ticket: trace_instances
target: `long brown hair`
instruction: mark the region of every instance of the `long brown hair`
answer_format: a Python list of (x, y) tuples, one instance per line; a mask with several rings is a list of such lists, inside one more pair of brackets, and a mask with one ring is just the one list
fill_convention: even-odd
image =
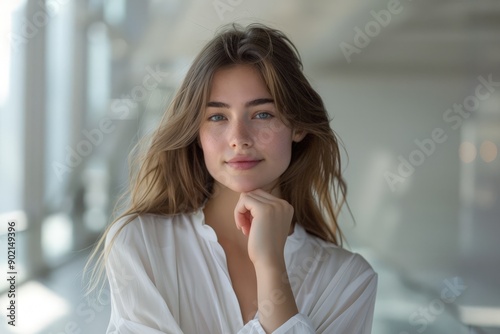
[(235, 64), (251, 64), (260, 72), (267, 86), (282, 120), (295, 131), (306, 132), (304, 139), (293, 144), (290, 166), (279, 178), (280, 195), (294, 207), (294, 222), (303, 226), (308, 233), (342, 247), (343, 236), (338, 225), (338, 214), (345, 201), (347, 190), (345, 181), (341, 174), (341, 157), (337, 138), (330, 126), (330, 119), (320, 96), (311, 86), (302, 71), (302, 62), (295, 46), (281, 31), (259, 24), (252, 24), (244, 28), (234, 24), (225, 27), (203, 48), (193, 62), (184, 80), (157, 128), (150, 137), (142, 140), (137, 147), (143, 147), (131, 162), (131, 180), (129, 190), (121, 197), (125, 204), (122, 212), (105, 231), (93, 252), (86, 267), (86, 271), (91, 261), (97, 258), (97, 264), (91, 272), (91, 290), (102, 277), (105, 262), (114, 239), (101, 250), (111, 225), (127, 216), (125, 225), (141, 214), (151, 213), (165, 215), (188, 213), (199, 209), (212, 194), (213, 179), (205, 165), (202, 151), (198, 143), (198, 134), (204, 109), (209, 97), (212, 78), (218, 69)]

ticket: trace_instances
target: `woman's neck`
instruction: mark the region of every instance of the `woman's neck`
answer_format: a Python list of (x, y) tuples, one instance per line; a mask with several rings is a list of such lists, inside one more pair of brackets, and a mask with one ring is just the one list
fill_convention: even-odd
[[(241, 194), (232, 190), (216, 182), (214, 185), (213, 194), (207, 201), (204, 207), (205, 223), (214, 229), (219, 239), (230, 240), (240, 242), (246, 244), (247, 237), (245, 237), (241, 231), (237, 229), (234, 219), (234, 210)], [(276, 187), (272, 192), (273, 195), (279, 197), (280, 193)]]
[(235, 243), (242, 247), (246, 247), (246, 237), (237, 228), (234, 219), (234, 210), (240, 196), (240, 193), (235, 192), (225, 186), (214, 184), (214, 189), (213, 194), (207, 201), (203, 209), (206, 224), (212, 227), (216, 232), (219, 242), (222, 241), (226, 242), (230, 241)]

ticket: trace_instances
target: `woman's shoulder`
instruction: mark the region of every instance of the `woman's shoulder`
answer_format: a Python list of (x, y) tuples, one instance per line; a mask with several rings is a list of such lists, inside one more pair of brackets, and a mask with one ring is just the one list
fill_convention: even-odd
[(360, 254), (337, 245), (331, 242), (322, 239), (309, 233), (302, 227), (303, 244), (300, 248), (300, 253), (302, 253), (302, 261), (320, 264), (317, 268), (337, 274), (340, 273), (346, 274), (347, 272), (355, 276), (362, 275), (376, 275), (376, 274), (369, 262)]
[(140, 214), (131, 214), (123, 216), (114, 221), (106, 233), (106, 245), (113, 239), (119, 242), (138, 242), (140, 238), (142, 240), (153, 237), (157, 237), (169, 229), (181, 228), (184, 227), (191, 222), (192, 224), (197, 218), (193, 217), (193, 213), (183, 213), (167, 215), (163, 214), (144, 213)]

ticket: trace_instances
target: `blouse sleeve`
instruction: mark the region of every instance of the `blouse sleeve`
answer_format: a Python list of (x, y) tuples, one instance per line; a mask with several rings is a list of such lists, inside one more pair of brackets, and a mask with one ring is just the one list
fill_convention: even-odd
[[(298, 313), (287, 321), (273, 332), (272, 334), (312, 334), (316, 333), (313, 326), (307, 316), (300, 313)], [(266, 334), (258, 319), (253, 319), (246, 324), (237, 334)]]
[[(339, 273), (324, 284), (319, 284), (315, 287), (317, 292), (314, 296), (310, 296), (314, 301), (314, 305), (306, 314), (300, 313), (294, 316), (273, 332), (273, 334), (306, 334), (319, 333), (323, 334), (332, 333), (370, 334), (372, 329), (373, 316), (378, 276), (361, 256), (356, 254), (346, 262), (345, 271)], [(246, 324), (237, 334), (266, 334), (257, 318)], [(325, 289), (320, 287), (326, 285)]]
[(111, 295), (111, 318), (106, 333), (111, 334), (181, 334), (182, 332), (167, 305), (148, 274), (149, 265), (145, 246), (140, 233), (133, 233), (133, 222), (126, 224), (118, 234), (120, 222), (115, 223), (106, 239), (107, 247), (116, 233), (116, 236), (106, 262), (106, 271), (109, 283)]
[(346, 263), (345, 270), (338, 273), (327, 283), (326, 288), (319, 292), (319, 295), (310, 315), (310, 318), (316, 329), (316, 333), (338, 333), (371, 334), (378, 277), (369, 264), (358, 254), (354, 254)]

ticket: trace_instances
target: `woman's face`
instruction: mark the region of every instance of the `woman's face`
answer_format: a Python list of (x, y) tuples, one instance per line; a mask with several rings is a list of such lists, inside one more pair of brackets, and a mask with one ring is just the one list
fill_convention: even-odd
[(256, 69), (249, 65), (234, 65), (229, 67), (218, 70), (213, 77), (209, 101), (205, 107), (204, 116), (199, 133), (200, 140), (206, 166), (218, 186), (222, 185), (236, 192), (246, 192), (259, 188), (270, 190), (279, 177), (290, 165), (292, 141), (300, 141), (304, 135), (292, 134), (292, 130), (277, 118), (278, 111), (262, 77)]

